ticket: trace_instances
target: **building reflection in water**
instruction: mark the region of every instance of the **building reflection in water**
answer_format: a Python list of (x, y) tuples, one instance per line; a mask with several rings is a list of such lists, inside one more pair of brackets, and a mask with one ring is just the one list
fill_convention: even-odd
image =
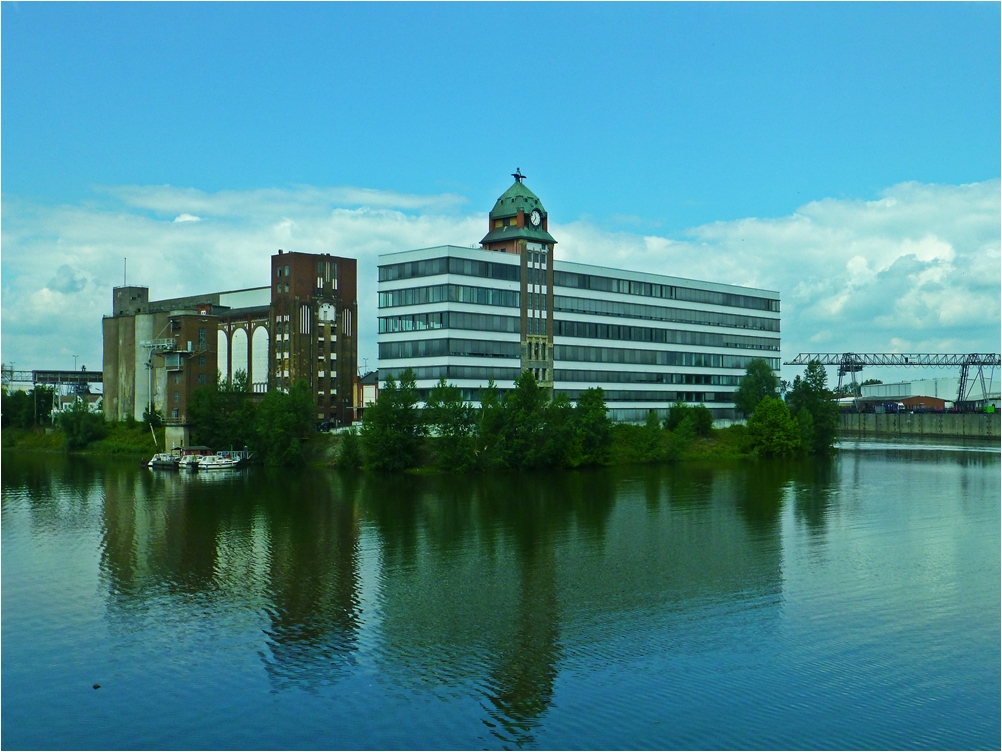
[(336, 682), (353, 659), (360, 622), (358, 528), (354, 504), (337, 497), (330, 474), (257, 473), (194, 477), (172, 473), (138, 473), (127, 470), (104, 474), (104, 543), (101, 564), (109, 584), (109, 610), (136, 612), (156, 596), (201, 597), (211, 618), (262, 621), (266, 649), (261, 655), (268, 675), (276, 689), (296, 685), (307, 689)]
[[(445, 700), (479, 696), (485, 729), (506, 744), (530, 745), (554, 698), (556, 678), (567, 661), (606, 666), (620, 658), (613, 647), (638, 629), (645, 632), (629, 643), (668, 653), (696, 650), (714, 635), (688, 627), (704, 608), (754, 599), (767, 628), (777, 622), (782, 586), (781, 518), (784, 501), (798, 486), (798, 463), (744, 463), (730, 467), (679, 466), (464, 478), (366, 475), (351, 480), (329, 472), (252, 471), (227, 479), (191, 478), (174, 474), (109, 469), (102, 473), (104, 532), (102, 567), (108, 583), (108, 610), (142, 611), (152, 599), (164, 597), (205, 605), (199, 618), (242, 619), (261, 631), (260, 659), (275, 691), (295, 687), (312, 691), (334, 684), (355, 668), (362, 628), (375, 630), (375, 639), (366, 643), (383, 681), (403, 691), (429, 692)], [(379, 548), (370, 558), (376, 574), (363, 615), (361, 530), (370, 528)]]
[(380, 668), (397, 684), (436, 691), (444, 695), (470, 684), (478, 688), (490, 732), (506, 743), (527, 744), (553, 700), (554, 684), (564, 657), (607, 662), (609, 644), (621, 637), (621, 624), (637, 625), (639, 613), (652, 630), (672, 628), (673, 621), (685, 621), (693, 603), (755, 597), (779, 607), (781, 588), (780, 514), (792, 471), (770, 466), (767, 473), (758, 468), (652, 468), (486, 478), (373, 479), (366, 482), (362, 512), (376, 521), (384, 551), (380, 598), (382, 643)]

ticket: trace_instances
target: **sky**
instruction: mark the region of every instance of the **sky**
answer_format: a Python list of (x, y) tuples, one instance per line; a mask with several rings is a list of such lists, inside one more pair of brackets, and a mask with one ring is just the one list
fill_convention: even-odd
[[(998, 352), (1000, 344), (1000, 6), (996, 3), (625, 4), (4, 3), (0, 7), (0, 343), (3, 361), (21, 368), (101, 367), (101, 324), (128, 256), (130, 283), (150, 285), (153, 299), (267, 284), (270, 255), (277, 250), (330, 253), (359, 258), (360, 358), (375, 367), (377, 254), (447, 243), (473, 245), (485, 234), (487, 213), (519, 166), (548, 211), (557, 258), (779, 290), (783, 301), (782, 357), (805, 351)], [(885, 370), (862, 374), (879, 378), (949, 375)]]

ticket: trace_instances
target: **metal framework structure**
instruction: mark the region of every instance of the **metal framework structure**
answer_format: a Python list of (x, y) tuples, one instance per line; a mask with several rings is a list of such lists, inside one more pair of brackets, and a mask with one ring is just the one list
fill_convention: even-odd
[[(1002, 355), (995, 353), (970, 353), (962, 354), (924, 353), (801, 353), (783, 365), (805, 366), (814, 361), (826, 366), (838, 366), (839, 380), (838, 385), (841, 389), (844, 375), (849, 374), (858, 406), (859, 389), (855, 375), (865, 367), (960, 367), (960, 374), (957, 404), (968, 402), (974, 383), (980, 383), (983, 397), (987, 399), (990, 387), (994, 384), (994, 369), (1002, 364)], [(984, 368), (991, 368), (987, 387), (985, 381)], [(976, 373), (972, 376), (971, 369), (976, 369)]]
[(100, 371), (90, 371), (83, 369), (78, 371), (70, 370), (15, 370), (10, 366), (4, 365), (0, 371), (0, 381), (3, 385), (8, 387), (13, 383), (29, 383), (33, 385), (43, 385), (60, 386), (64, 385), (81, 386), (92, 383), (102, 383), (104, 374)]

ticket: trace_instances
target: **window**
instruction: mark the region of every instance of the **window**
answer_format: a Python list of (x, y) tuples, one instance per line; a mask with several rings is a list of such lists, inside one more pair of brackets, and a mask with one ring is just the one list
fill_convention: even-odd
[(555, 295), (554, 300), (554, 310), (558, 312), (581, 314), (592, 314), (659, 321), (686, 323), (779, 332), (780, 328), (780, 320), (737, 314), (665, 307), (651, 305)]
[(289, 291), (289, 284), (287, 281), (284, 285), (284, 290), (287, 294)]
[(285, 266), (284, 272), (284, 276), (287, 277), (290, 275), (290, 268), (289, 266)]
[(502, 290), (490, 288), (444, 284), (434, 286), (411, 288), (378, 293), (378, 307), (382, 308), (444, 302), (458, 302), (501, 307), (519, 307), (519, 292), (512, 290)]
[(521, 343), (490, 340), (432, 339), (430, 340), (415, 340), (398, 342), (378, 343), (379, 359), (432, 357), (446, 355), (478, 357), (520, 358)]
[(198, 383), (203, 385), (207, 383), (207, 381), (206, 374), (202, 373), (198, 375)]
[(178, 391), (174, 391), (174, 401), (179, 403), (180, 399), (180, 395)]
[(172, 410), (172, 418), (177, 419), (179, 418), (179, 410), (175, 408), (175, 409)]
[(179, 384), (180, 382), (180, 374), (176, 373), (173, 376), (173, 383), (175, 384)]
[(780, 342), (779, 338), (768, 338), (726, 333), (706, 332), (652, 328), (578, 321), (557, 320), (555, 324), (554, 332), (557, 336), (657, 343), (690, 345), (744, 349), (780, 351)]
[(206, 356), (201, 354), (198, 358), (198, 365), (201, 366), (205, 366), (206, 364)]
[(199, 350), (206, 350), (206, 330), (204, 327), (200, 327), (198, 331), (198, 343)]

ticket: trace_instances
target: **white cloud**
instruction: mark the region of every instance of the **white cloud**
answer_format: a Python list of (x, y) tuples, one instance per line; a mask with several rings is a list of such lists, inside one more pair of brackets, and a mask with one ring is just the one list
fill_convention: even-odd
[[(378, 254), (447, 243), (476, 244), (487, 229), (486, 213), (461, 213), (466, 200), (453, 194), (418, 196), (355, 188), (295, 188), (211, 193), (168, 186), (123, 186), (99, 190), (104, 202), (49, 207), (6, 195), (3, 202), (3, 272), (2, 327), (4, 360), (35, 367), (66, 366), (72, 354), (82, 354), (88, 367), (98, 367), (101, 359), (101, 315), (110, 312), (111, 286), (122, 283), (122, 257), (128, 257), (129, 283), (150, 285), (153, 298), (263, 285), (268, 281), (270, 255), (278, 249), (328, 253), (359, 258), (360, 355), (375, 365), (376, 261)], [(558, 258), (780, 290), (783, 300), (783, 358), (803, 350), (864, 351), (998, 351), (1000, 318), (1000, 183), (995, 180), (960, 187), (908, 183), (890, 187), (875, 201), (825, 199), (809, 203), (786, 217), (722, 221), (696, 227), (678, 237), (606, 232), (591, 221), (551, 222)]]

